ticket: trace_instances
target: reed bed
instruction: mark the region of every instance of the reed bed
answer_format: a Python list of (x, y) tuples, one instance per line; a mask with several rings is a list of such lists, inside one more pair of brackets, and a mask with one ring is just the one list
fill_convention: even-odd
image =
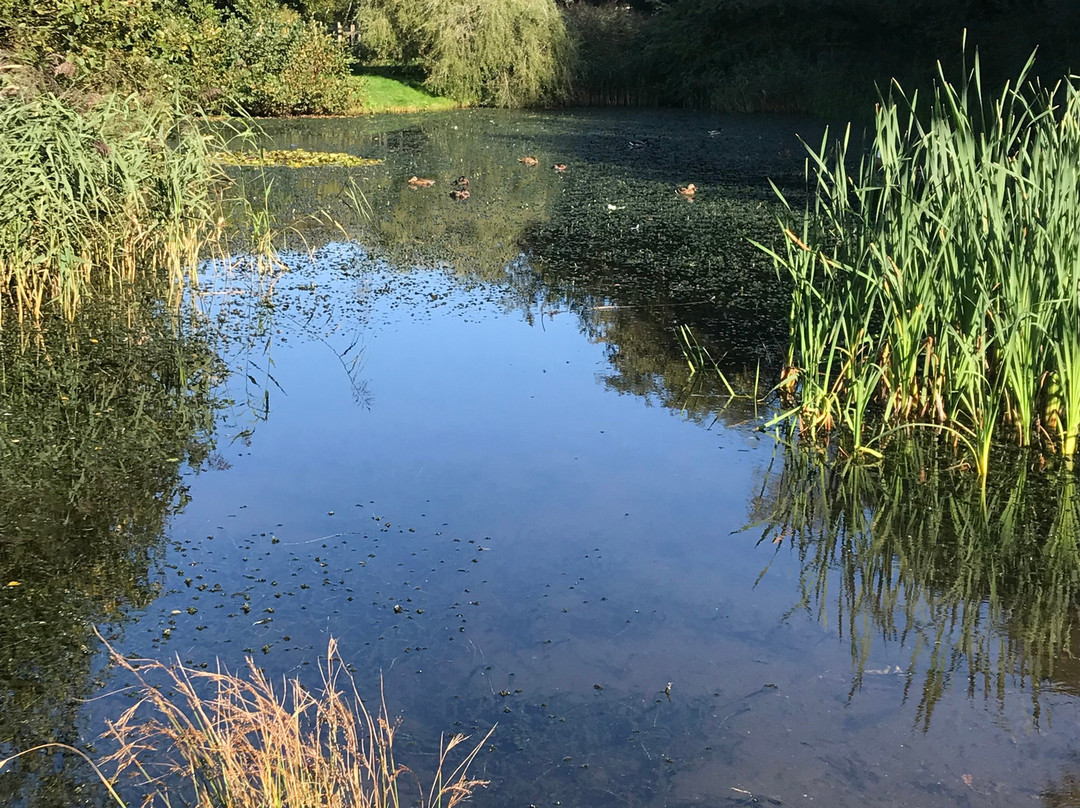
[(65, 98), (52, 93), (23, 93), (4, 99), (0, 109), (0, 227), (0, 319), (11, 308), (19, 319), (40, 317), (44, 308), (54, 303), (70, 318), (92, 286), (131, 282), (137, 274), (164, 273), (175, 287), (194, 273), (200, 250), (217, 232), (215, 185), (225, 175), (212, 157), (213, 144), (194, 119), (173, 105), (115, 93), (96, 98)]
[(789, 350), (781, 389), (792, 397), (780, 420), (795, 420), (802, 435), (824, 442), (839, 432), (849, 452), (877, 454), (881, 443), (907, 425), (931, 425), (965, 448), (980, 476), (988, 473), (991, 444), (1002, 439), (1074, 457), (1080, 432), (1080, 78), (1071, 75), (1050, 88), (1029, 80), (1034, 59), (993, 98), (985, 93), (977, 54), (959, 86), (948, 83), (942, 69), (929, 101), (894, 84), (877, 107), (872, 147), (854, 146), (849, 127), (835, 143), (827, 132), (818, 149), (808, 148), (807, 174), (813, 190), (800, 233), (784, 226), (785, 246), (768, 252), (793, 281)]
[(137, 680), (140, 699), (111, 724), (108, 732), (120, 745), (108, 760), (122, 773), (132, 773), (149, 796), (143, 804), (177, 804), (198, 808), (390, 808), (415, 805), (424, 808), (453, 808), (488, 781), (468, 777), (468, 770), (494, 728), (451, 769), (450, 759), (467, 738), (459, 734), (441, 742), (437, 766), (430, 785), (424, 786), (411, 770), (395, 761), (394, 744), (400, 721), (390, 720), (384, 699), (377, 714), (371, 714), (358, 693), (352, 676), (339, 656), (333, 639), (321, 669), (322, 689), (312, 693), (296, 679), (276, 685), (249, 657), (247, 675), (168, 666), (154, 660), (129, 660), (114, 653), (113, 660)]

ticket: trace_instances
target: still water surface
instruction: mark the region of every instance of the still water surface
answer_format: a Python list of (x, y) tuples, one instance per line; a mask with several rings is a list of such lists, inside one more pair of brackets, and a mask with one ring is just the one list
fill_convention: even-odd
[[(480, 806), (878, 805), (947, 806), (1078, 805), (1077, 672), (1070, 659), (1076, 541), (1072, 493), (1037, 487), (972, 527), (965, 519), (971, 488), (935, 457), (844, 475), (828, 475), (756, 430), (752, 403), (723, 404), (712, 382), (688, 378), (673, 325), (691, 321), (711, 347), (741, 361), (774, 357), (783, 290), (742, 237), (769, 238), (774, 222), (763, 175), (798, 175), (796, 128), (813, 129), (806, 121), (599, 113), (540, 115), (481, 112), (411, 118), (274, 124), (277, 144), (351, 151), (387, 161), (352, 176), (374, 209), (361, 247), (308, 231), (311, 254), (292, 253), (270, 299), (236, 279), (207, 276), (190, 333), (205, 335), (204, 396), (193, 405), (213, 423), (188, 424), (157, 464), (176, 464), (177, 477), (131, 484), (163, 504), (134, 563), (136, 584), (97, 593), (73, 565), (62, 585), (87, 593), (88, 610), (123, 652), (238, 668), (249, 654), (269, 671), (317, 681), (316, 664), (332, 635), (369, 696), (383, 676), (389, 708), (404, 718), (400, 760), (423, 773), (441, 732), (498, 729), (473, 770), (493, 783), (473, 799)], [(42, 640), (50, 604), (31, 590), (62, 587), (6, 535), (7, 614), (1, 626), (10, 649)], [(85, 671), (38, 669), (8, 650), (6, 697), (32, 714), (50, 679), (73, 677), (74, 696), (90, 696), (95, 675), (112, 687), (94, 640), (72, 630), (54, 641), (88, 647)], [(318, 169), (275, 177), (277, 200), (337, 199), (348, 178)], [(117, 699), (79, 706), (70, 737), (93, 737)], [(9, 385), (5, 440), (20, 439), (19, 399)], [(473, 175), (471, 199), (453, 203), (447, 192), (458, 174)], [(21, 799), (34, 805), (33, 789), (61, 788), (39, 772), (22, 783)], [(136, 522), (118, 505), (108, 529), (127, 537)], [(438, 179), (431, 192), (404, 186), (412, 173)], [(688, 180), (702, 188), (692, 206), (673, 191)], [(28, 736), (9, 713), (4, 740)], [(534, 170), (516, 163), (527, 152), (543, 159)], [(85, 577), (118, 566), (105, 555)], [(174, 409), (155, 415), (164, 436)]]

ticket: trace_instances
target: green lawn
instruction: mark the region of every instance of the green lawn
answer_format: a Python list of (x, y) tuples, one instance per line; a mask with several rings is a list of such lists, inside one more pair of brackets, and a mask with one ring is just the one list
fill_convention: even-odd
[(354, 113), (408, 112), (431, 111), (457, 108), (461, 105), (453, 99), (432, 95), (424, 90), (417, 81), (403, 80), (385, 75), (369, 73), (352, 77), (355, 103)]

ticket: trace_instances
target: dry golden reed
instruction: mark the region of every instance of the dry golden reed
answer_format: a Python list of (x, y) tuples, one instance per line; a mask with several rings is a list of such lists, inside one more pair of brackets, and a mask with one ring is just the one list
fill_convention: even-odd
[(150, 804), (179, 804), (205, 808), (396, 808), (415, 805), (424, 808), (453, 808), (488, 781), (469, 777), (467, 771), (495, 728), (469, 749), (451, 770), (450, 757), (468, 738), (460, 733), (441, 742), (437, 767), (430, 784), (425, 787), (411, 769), (395, 761), (394, 742), (401, 720), (390, 720), (384, 698), (373, 715), (359, 696), (353, 677), (339, 656), (336, 641), (331, 639), (321, 671), (322, 687), (317, 691), (309, 690), (297, 679), (275, 683), (249, 657), (245, 677), (225, 670), (206, 671), (149, 660), (130, 660), (114, 653), (114, 661), (138, 681), (139, 700), (109, 725), (108, 733), (120, 746), (105, 762), (116, 765), (116, 775), (132, 774)]

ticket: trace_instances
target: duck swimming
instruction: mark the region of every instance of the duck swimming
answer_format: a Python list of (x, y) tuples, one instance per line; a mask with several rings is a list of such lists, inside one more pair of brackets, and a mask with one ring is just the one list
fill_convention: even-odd
[(469, 190), (465, 189), (457, 189), (450, 191), (450, 197), (455, 200), (461, 201), (469, 198), (470, 194)]
[(561, 173), (566, 171), (567, 167), (566, 163), (556, 163), (553, 167), (555, 171)]
[(696, 187), (693, 183), (689, 183), (688, 185), (677, 188), (677, 193), (692, 201), (696, 192)]
[(526, 156), (518, 159), (518, 161), (528, 166), (533, 166), (537, 165), (539, 161), (536, 157), (532, 156)]

